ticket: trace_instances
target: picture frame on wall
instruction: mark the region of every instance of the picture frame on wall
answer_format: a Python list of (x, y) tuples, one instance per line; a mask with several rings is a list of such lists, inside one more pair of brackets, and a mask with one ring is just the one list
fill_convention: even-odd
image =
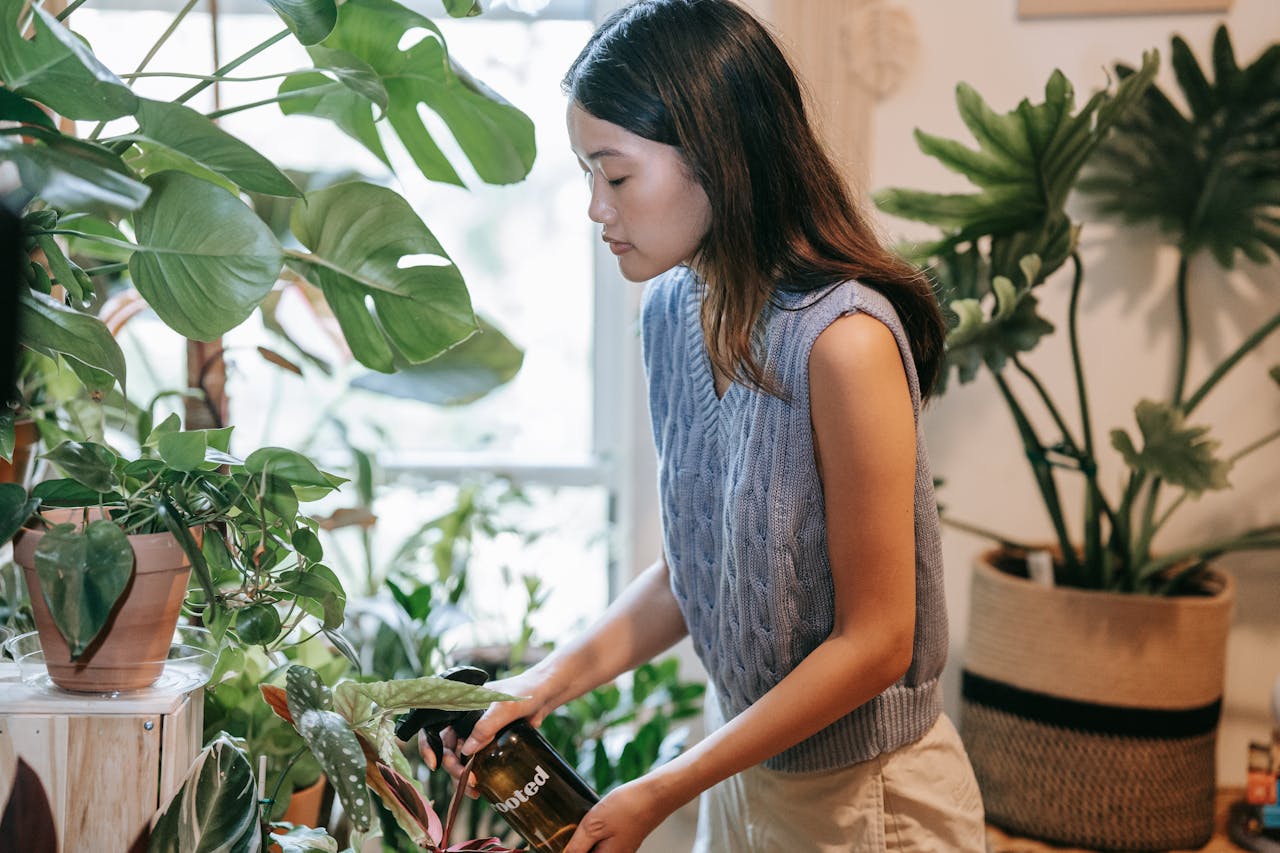
[(1115, 15), (1136, 15), (1182, 13), (1221, 13), (1229, 10), (1234, 0), (1018, 0), (1018, 15), (1023, 18)]

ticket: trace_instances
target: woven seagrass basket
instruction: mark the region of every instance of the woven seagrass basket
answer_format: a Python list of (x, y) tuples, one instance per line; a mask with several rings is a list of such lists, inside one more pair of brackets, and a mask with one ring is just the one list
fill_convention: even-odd
[(1213, 572), (1202, 594), (1169, 598), (1042, 586), (995, 568), (1009, 557), (996, 550), (981, 556), (975, 567), (964, 665), (960, 730), (981, 787), (988, 821), (1014, 832), (1054, 843), (1109, 850), (1162, 850), (1200, 847), (1212, 836), (1215, 792), (1215, 750), (1234, 588), (1230, 575)]

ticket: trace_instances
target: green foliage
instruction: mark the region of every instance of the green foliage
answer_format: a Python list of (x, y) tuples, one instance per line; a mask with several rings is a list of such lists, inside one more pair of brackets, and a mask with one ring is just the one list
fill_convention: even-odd
[(675, 657), (641, 665), (621, 687), (615, 684), (602, 686), (556, 710), (544, 722), (540, 730), (550, 743), (601, 794), (642, 775), (679, 754), (687, 737), (687, 730), (675, 723), (702, 713), (703, 683), (682, 681), (679, 676), (679, 662)]
[(227, 738), (218, 738), (205, 748), (195, 760), (180, 790), (164, 808), (153, 829), (147, 853), (257, 853), (262, 849), (262, 834), (253, 772), (243, 752)]
[[(474, 79), (451, 57), (435, 23), (393, 0), (269, 0), (288, 29), (214, 71), (227, 88), (234, 68), (286, 36), (309, 48), (313, 69), (286, 76), (278, 98), (203, 114), (186, 102), (214, 81), (203, 81), (169, 102), (141, 98), (73, 32), (74, 13), (64, 23), (20, 0), (0, 0), (0, 117), (19, 126), (0, 136), (0, 156), (16, 165), (21, 183), (2, 200), (24, 213), (29, 250), (44, 249), (45, 261), (24, 272), (23, 347), (67, 360), (89, 389), (102, 393), (125, 383), (123, 360), (101, 320), (83, 310), (94, 297), (95, 282), (80, 264), (87, 255), (127, 265), (129, 279), (164, 323), (186, 337), (211, 341), (236, 327), (269, 296), (287, 260), (295, 273), (323, 290), (356, 357), (376, 371), (430, 360), (477, 330), (464, 282), (455, 267), (415, 267), (411, 255), (445, 255), (419, 217), (390, 189), (354, 183), (306, 197), (295, 209), (296, 226), (314, 237), (312, 251), (285, 249), (242, 197), (245, 191), (297, 198), (302, 192), (267, 156), (216, 126), (218, 116), (275, 103), (286, 113), (307, 113), (332, 121), (386, 161), (379, 134), (394, 133), (425, 177), (461, 185), (461, 179), (418, 113), (422, 106), (438, 114), (482, 181), (510, 184), (527, 176), (535, 155), (533, 125), (525, 115)], [(84, 140), (66, 136), (44, 110), (80, 120), (128, 119), (124, 134), (100, 140), (101, 125)], [(379, 308), (376, 322), (363, 312), (364, 298), (372, 293)], [(415, 29), (429, 36), (402, 51), (400, 42)], [(53, 238), (56, 234), (74, 239), (76, 252), (68, 253)], [(450, 14), (474, 14), (478, 7), (450, 4)], [(80, 227), (88, 213), (110, 229)], [(51, 297), (51, 282), (67, 289), (62, 301)], [(29, 8), (35, 37), (23, 38)], [(343, 234), (337, 244), (317, 235)]]
[[(1116, 131), (1099, 150), (1079, 186), (1092, 195), (1100, 212), (1134, 224), (1153, 224), (1187, 256), (1206, 249), (1224, 268), (1233, 268), (1238, 253), (1261, 265), (1280, 253), (1280, 224), (1274, 211), (1280, 206), (1280, 159), (1277, 155), (1277, 140), (1280, 136), (1280, 44), (1272, 44), (1251, 65), (1239, 68), (1226, 27), (1218, 27), (1212, 48), (1212, 81), (1181, 37), (1172, 39), (1172, 63), (1189, 115), (1183, 113), (1159, 88), (1149, 88), (1116, 126)], [(1115, 68), (1122, 80), (1132, 76), (1132, 69), (1122, 64)]]
[[(42, 581), (42, 592), (74, 655), (90, 642), (106, 620), (131, 576), (133, 558), (126, 534), (172, 533), (190, 560), (199, 587), (189, 594), (187, 605), (220, 640), (228, 635), (247, 645), (273, 646), (285, 638), (306, 618), (314, 618), (325, 631), (340, 626), (347, 595), (334, 574), (323, 563), (323, 552), (315, 535), (316, 521), (299, 512), (299, 503), (331, 493), (343, 480), (320, 471), (304, 456), (282, 448), (261, 448), (242, 461), (229, 454), (230, 429), (181, 431), (174, 415), (146, 435), (139, 458), (126, 460), (107, 447), (91, 442), (64, 442), (45, 456), (66, 478), (42, 481), (27, 494), (21, 488), (0, 490), (0, 515), (6, 530), (29, 519), (35, 506), (100, 508), (108, 517), (81, 530), (67, 524), (47, 532), (37, 549), (37, 569)], [(204, 528), (199, 542), (191, 528)]]
[[(1055, 572), (1059, 584), (1130, 592), (1177, 593), (1208, 560), (1231, 551), (1280, 547), (1280, 524), (1225, 535), (1157, 558), (1152, 554), (1152, 540), (1186, 499), (1229, 486), (1227, 475), (1235, 461), (1280, 437), (1274, 430), (1224, 459), (1207, 427), (1187, 425), (1192, 412), (1221, 379), (1280, 325), (1280, 311), (1264, 321), (1215, 367), (1190, 395), (1186, 387), (1191, 338), (1187, 296), (1191, 258), (1203, 249), (1229, 269), (1238, 252), (1261, 264), (1280, 254), (1280, 99), (1280, 45), (1273, 45), (1248, 67), (1238, 67), (1226, 28), (1219, 28), (1213, 43), (1214, 82), (1210, 82), (1181, 37), (1172, 40), (1172, 63), (1191, 116), (1181, 113), (1154, 83), (1157, 53), (1145, 53), (1141, 70), (1118, 64), (1115, 90), (1098, 92), (1075, 114), (1071, 84), (1057, 71), (1049, 78), (1042, 104), (1025, 100), (1009, 114), (996, 114), (969, 86), (959, 86), (956, 103), (979, 148), (917, 132), (920, 149), (967, 177), (981, 192), (949, 196), (906, 190), (886, 190), (876, 200), (888, 212), (942, 226), (941, 239), (908, 250), (932, 277), (950, 321), (943, 379), (954, 369), (963, 384), (988, 370), (1008, 405), (1053, 528), (1061, 558)], [(1111, 443), (1128, 469), (1122, 495), (1113, 500), (1101, 489), (1080, 345), (1078, 311), (1085, 266), (1076, 249), (1082, 227), (1066, 213), (1066, 198), (1076, 188), (1091, 193), (1099, 211), (1128, 222), (1157, 224), (1182, 253), (1177, 280), (1178, 339), (1172, 393), (1167, 401), (1141, 400), (1135, 410), (1142, 447), (1123, 428), (1111, 430)], [(1080, 424), (1073, 429), (1042, 380), (1020, 359), (1056, 329), (1041, 314), (1037, 291), (1069, 259), (1073, 275), (1067, 322)], [(1070, 530), (1056, 481), (1065, 472), (1085, 479), (1080, 529)], [(1030, 417), (1026, 394), (1038, 401), (1045, 417)], [(1163, 507), (1159, 498), (1164, 485), (1181, 492)], [(1057, 437), (1045, 437), (1037, 422), (1048, 421)]]

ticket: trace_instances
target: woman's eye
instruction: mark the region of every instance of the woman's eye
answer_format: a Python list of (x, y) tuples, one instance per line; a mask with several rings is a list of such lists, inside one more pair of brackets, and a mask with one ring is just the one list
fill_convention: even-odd
[(622, 185), (627, 179), (626, 177), (621, 177), (623, 178), (612, 179), (608, 181), (609, 185), (613, 187), (618, 187)]

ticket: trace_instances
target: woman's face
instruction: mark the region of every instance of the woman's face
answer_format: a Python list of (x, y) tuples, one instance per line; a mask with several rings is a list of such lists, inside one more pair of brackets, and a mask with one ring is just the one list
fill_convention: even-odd
[(591, 191), (588, 218), (603, 225), (603, 238), (617, 258), (623, 277), (634, 282), (645, 281), (692, 259), (710, 226), (710, 203), (703, 189), (691, 176), (677, 148), (649, 140), (589, 114), (576, 103), (569, 104), (567, 123), (571, 145), (587, 178)]

